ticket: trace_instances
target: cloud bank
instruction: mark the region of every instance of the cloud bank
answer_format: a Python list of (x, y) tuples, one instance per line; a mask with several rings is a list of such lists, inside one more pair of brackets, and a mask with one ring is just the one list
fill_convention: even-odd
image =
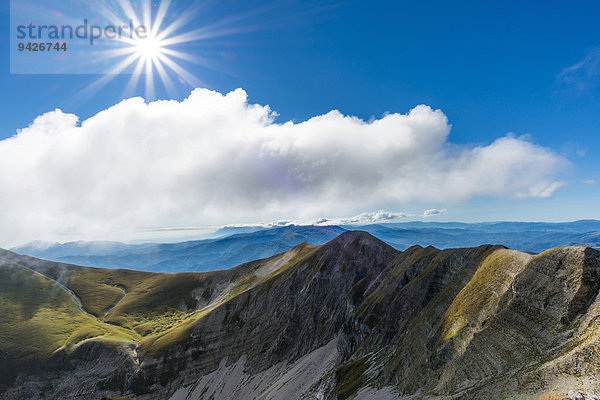
[[(294, 225), (307, 226), (314, 225), (319, 226), (342, 225), (363, 225), (378, 223), (384, 223), (400, 219), (409, 218), (426, 218), (442, 214), (447, 214), (447, 209), (429, 209), (420, 214), (400, 212), (392, 212), (384, 210), (380, 210), (375, 212), (364, 212), (354, 216), (349, 216), (329, 218), (324, 217), (306, 220), (280, 220), (264, 223), (266, 222), (243, 224), (233, 224), (227, 225), (224, 227), (261, 227), (268, 228), (289, 226)], [(174, 228), (177, 229), (188, 229), (186, 228)]]
[(420, 104), (405, 114), (389, 114), (369, 122), (334, 111), (300, 122), (275, 123), (275, 113), (267, 106), (248, 104), (246, 92), (239, 89), (225, 95), (198, 88), (184, 101), (158, 101), (147, 104), (140, 98), (128, 99), (80, 123), (77, 116), (57, 110), (40, 116), (28, 127), (0, 144), (0, 244), (66, 235), (84, 238), (113, 237), (118, 233), (163, 226), (222, 225), (260, 220), (295, 219), (307, 220), (323, 215), (355, 215), (367, 209), (397, 209), (410, 202), (443, 204), (464, 201), (476, 196), (526, 198), (551, 196), (563, 185), (555, 178), (567, 161), (551, 151), (520, 137), (505, 136), (487, 145), (459, 149), (448, 142), (450, 126), (443, 112)]

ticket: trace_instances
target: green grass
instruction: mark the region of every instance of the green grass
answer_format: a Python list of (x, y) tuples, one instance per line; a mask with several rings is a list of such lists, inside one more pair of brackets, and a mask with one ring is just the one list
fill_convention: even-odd
[(148, 336), (140, 341), (139, 345), (144, 354), (150, 355), (156, 357), (163, 355), (166, 350), (180, 343), (190, 336), (194, 324), (209, 312), (198, 312), (191, 315), (186, 319), (158, 335)]
[(2, 309), (0, 316), (0, 348), (13, 356), (24, 360), (31, 359), (47, 359), (59, 349), (71, 351), (76, 345), (89, 338), (100, 338), (123, 341), (134, 341), (139, 338), (135, 334), (99, 321), (95, 318), (80, 311), (77, 304), (70, 295), (51, 280), (41, 276), (19, 265), (5, 265), (0, 268), (0, 302)]
[(119, 315), (132, 315), (138, 313), (142, 313), (145, 315), (157, 315), (162, 314), (170, 310), (175, 310), (184, 311), (195, 308), (196, 302), (192, 295), (193, 290), (203, 287), (199, 274), (183, 273), (181, 274), (153, 274), (138, 280), (135, 285), (127, 284), (127, 295), (114, 309), (109, 312), (108, 318)]
[(484, 321), (488, 313), (493, 313), (499, 302), (501, 297), (508, 288), (515, 275), (524, 268), (528, 260), (526, 255), (512, 250), (500, 249), (494, 251), (485, 258), (471, 279), (457, 295), (447, 311), (444, 322), (444, 340), (450, 340), (467, 325), (477, 326)]
[(369, 367), (368, 360), (366, 356), (350, 362), (340, 367), (336, 371), (336, 384), (334, 390), (339, 400), (344, 400), (349, 398), (356, 393), (359, 388), (363, 387), (367, 378), (364, 374)]
[(260, 287), (256, 295), (260, 295), (264, 293), (272, 282), (272, 278), (286, 272), (291, 268), (310, 256), (318, 247), (306, 245), (301, 247), (295, 255), (289, 260), (267, 275), (261, 277), (254, 272), (270, 261), (257, 263), (250, 272), (231, 284), (231, 286), (209, 305), (202, 309), (191, 313), (187, 315), (177, 324), (165, 330), (157, 335), (147, 336), (140, 343), (141, 350), (145, 353), (156, 357), (162, 355), (165, 350), (181, 342), (190, 336), (192, 330), (194, 325), (208, 314), (217, 308), (222, 306), (239, 295), (251, 289)]
[[(126, 270), (79, 267), (71, 266), (62, 270), (52, 263), (44, 266), (43, 272), (55, 277), (61, 275), (67, 277), (66, 285), (80, 300), (84, 312), (80, 310), (73, 296), (53, 281), (22, 266), (14, 265), (0, 267), (0, 348), (14, 356), (35, 359), (46, 359), (59, 350), (69, 351), (86, 340), (101, 340), (107, 343), (130, 342), (138, 343), (142, 352), (153, 355), (160, 355), (167, 349), (188, 338), (195, 324), (209, 313), (241, 294), (258, 286), (267, 291), (273, 282), (272, 278), (287, 271), (313, 252), (317, 247), (305, 245), (298, 247), (291, 257), (285, 258), (274, 257), (247, 264), (237, 269), (204, 273), (161, 274)], [(216, 292), (217, 284), (229, 285), (220, 293)], [(207, 305), (198, 311), (199, 301)]]
[[(109, 270), (90, 268), (77, 268), (70, 273), (67, 285), (81, 301), (84, 310), (92, 315), (82, 312), (71, 295), (51, 280), (18, 265), (0, 267), (0, 299), (2, 306), (0, 317), (0, 348), (19, 358), (46, 359), (59, 350), (71, 351), (76, 345), (90, 339), (138, 342), (144, 337), (161, 337), (164, 332), (172, 331), (170, 336), (181, 340), (184, 336), (178, 333), (198, 320), (199, 313), (195, 308), (196, 302), (191, 293), (201, 285), (201, 274), (160, 274), (123, 270)], [(169, 345), (171, 340), (158, 340), (159, 344)], [(105, 315), (107, 309), (111, 310)]]
[(193, 290), (202, 286), (200, 274), (185, 273), (181, 274), (163, 274), (124, 270), (114, 270), (90, 268), (81, 268), (71, 274), (68, 285), (81, 300), (84, 308), (89, 312), (101, 318), (108, 323), (130, 329), (143, 336), (164, 331), (186, 319), (195, 308), (196, 302), (192, 295)]
[(106, 311), (117, 303), (124, 295), (123, 291), (116, 287), (97, 280), (88, 279), (88, 274), (83, 271), (75, 271), (70, 277), (68, 287), (76, 293), (82, 302), (82, 304), (86, 311), (98, 317), (103, 317)]

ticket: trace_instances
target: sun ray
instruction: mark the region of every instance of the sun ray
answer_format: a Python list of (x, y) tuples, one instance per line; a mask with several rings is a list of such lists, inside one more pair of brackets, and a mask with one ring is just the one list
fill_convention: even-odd
[(197, 87), (201, 85), (201, 81), (196, 77), (180, 66), (175, 62), (167, 57), (163, 55), (158, 55), (159, 59), (168, 67), (172, 70), (178, 75), (186, 82), (194, 87)]
[(145, 95), (146, 99), (151, 100), (155, 97), (154, 85), (153, 62), (153, 58), (146, 58), (145, 63)]
[(203, 11), (211, 7), (219, 1), (217, 0), (213, 0), (211, 1), (197, 2), (184, 11), (180, 16), (164, 28), (161, 32), (157, 34), (157, 39), (163, 39), (169, 36), (187, 24)]
[(117, 0), (123, 11), (128, 18), (132, 20), (133, 24), (137, 26), (140, 26), (141, 24), (136, 14), (130, 1), (128, 0)]
[(116, 58), (120, 58), (126, 56), (128, 56), (134, 53), (134, 51), (130, 46), (125, 48), (113, 49), (97, 51), (94, 55), (97, 59), (102, 60), (108, 60)]
[(156, 37), (161, 26), (167, 13), (169, 7), (171, 3), (171, 0), (165, 0), (160, 3), (153, 25), (150, 33), (152, 37)]
[(169, 76), (162, 63), (158, 61), (155, 65), (157, 71), (162, 83), (167, 91), (168, 94), (172, 97), (176, 96), (176, 90), (174, 84), (172, 80)]
[[(110, 3), (103, 2), (95, 0), (93, 2), (92, 8), (98, 10), (103, 16), (105, 18), (109, 21), (116, 26), (127, 25), (126, 21), (121, 18), (117, 15), (118, 11), (110, 7)], [(131, 13), (133, 13), (133, 9), (131, 9)]]
[(152, 16), (151, 5), (150, 0), (142, 0), (142, 18), (144, 25), (147, 29), (147, 30), (148, 35), (151, 31), (152, 21)]
[(89, 87), (95, 86), (100, 83), (104, 84), (113, 79), (119, 74), (123, 72), (126, 68), (135, 62), (139, 58), (135, 54), (131, 54), (131, 55), (122, 61), (110, 70), (109, 69), (108, 73), (91, 85)]
[(131, 65), (136, 62), (138, 58), (135, 54), (131, 54), (131, 55), (120, 62), (97, 80), (86, 86), (85, 90), (82, 90), (72, 101), (78, 102), (82, 102), (87, 100), (94, 95), (114, 79)]
[(192, 62), (196, 64), (202, 65), (208, 62), (200, 57), (201, 56), (194, 55), (180, 51), (175, 50), (163, 47), (161, 50), (161, 54), (170, 56), (188, 61)]
[(126, 97), (133, 95), (141, 77), (144, 64), (139, 58), (136, 66), (123, 92)]

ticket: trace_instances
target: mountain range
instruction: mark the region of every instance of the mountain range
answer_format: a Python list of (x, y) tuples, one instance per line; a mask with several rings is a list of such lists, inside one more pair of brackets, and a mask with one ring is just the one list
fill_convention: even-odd
[(93, 267), (130, 269), (159, 272), (207, 271), (225, 268), (230, 268), (245, 262), (272, 256), (304, 242), (314, 245), (322, 245), (347, 230), (362, 230), (370, 233), (399, 250), (404, 250), (416, 244), (426, 247), (430, 245), (441, 249), (478, 246), (484, 244), (501, 244), (516, 250), (537, 253), (553, 247), (579, 245), (600, 248), (600, 221), (584, 220), (567, 223), (535, 223), (513, 222), (479, 223), (450, 223), (420, 222), (335, 226), (290, 226), (266, 229), (262, 227), (228, 227), (218, 231), (213, 239), (164, 244), (140, 244), (132, 245), (116, 242), (81, 242), (55, 243), (35, 242), (11, 249), (15, 252), (44, 259)]
[(345, 231), (321, 246), (302, 243), (282, 253), (225, 270), (171, 274), (74, 266), (0, 250), (0, 399), (99, 399), (104, 398), (157, 399), (509, 399), (566, 398), (600, 389), (600, 298), (600, 251), (586, 246), (555, 248), (535, 255), (496, 245), (441, 250), (417, 245), (400, 251), (364, 231)]

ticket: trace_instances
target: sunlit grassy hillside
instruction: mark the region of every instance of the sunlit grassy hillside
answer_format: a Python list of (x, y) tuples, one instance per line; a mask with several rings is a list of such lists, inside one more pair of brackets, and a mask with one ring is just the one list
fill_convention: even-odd
[(24, 359), (46, 359), (62, 349), (69, 351), (77, 344), (89, 338), (100, 338), (104, 340), (135, 341), (140, 337), (134, 332), (104, 322), (80, 310), (76, 300), (66, 291), (52, 280), (16, 264), (0, 267), (0, 302), (2, 309), (0, 316), (0, 347), (12, 356)]
[[(165, 346), (169, 346), (183, 338), (189, 327), (209, 312), (249, 289), (267, 281), (314, 250), (313, 246), (302, 245), (282, 255), (246, 264), (232, 270), (201, 273), (162, 274), (125, 270), (114, 270), (80, 267), (43, 261), (14, 255), (14, 261), (0, 265), (0, 299), (2, 306), (0, 317), (0, 346), (11, 358), (22, 360), (30, 359), (45, 360), (60, 351), (70, 352), (76, 346), (86, 340), (92, 339), (139, 344), (142, 351), (159, 354)], [(26, 262), (27, 267), (18, 264), (19, 259)]]

